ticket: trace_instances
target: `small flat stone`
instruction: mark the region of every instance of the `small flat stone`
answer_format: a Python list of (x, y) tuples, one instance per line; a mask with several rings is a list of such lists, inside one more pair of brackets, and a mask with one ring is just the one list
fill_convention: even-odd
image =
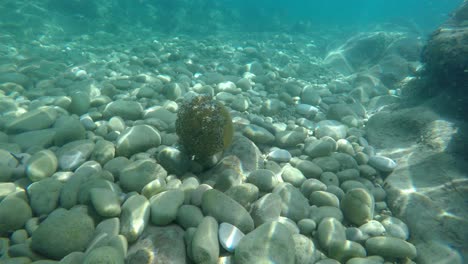
[(184, 200), (184, 192), (180, 190), (168, 190), (157, 194), (150, 199), (151, 215), (151, 223), (155, 225), (166, 225), (172, 222), (176, 219), (179, 207), (183, 204)]
[(23, 200), (19, 198), (13, 197), (9, 197), (0, 201), (0, 236), (7, 236), (9, 232), (12, 232), (23, 227), (28, 220), (32, 217), (32, 211), (29, 205)]
[(369, 159), (368, 164), (378, 170), (384, 172), (391, 172), (397, 167), (397, 163), (391, 159), (383, 156), (371, 156)]
[(338, 121), (332, 120), (324, 120), (317, 123), (314, 133), (317, 138), (321, 138), (327, 136), (328, 136), (336, 140), (338, 140), (346, 137), (348, 128), (347, 126)]
[(219, 241), (223, 248), (227, 250), (229, 252), (234, 252), (239, 242), (245, 235), (236, 227), (228, 223), (220, 223), (218, 233)]
[(330, 217), (326, 217), (328, 218), (323, 219), (318, 226), (317, 230), (318, 234), (318, 242), (322, 248), (328, 251), (333, 244), (340, 243), (344, 243), (346, 240), (346, 236), (345, 227), (337, 219)]
[(17, 133), (30, 131), (43, 129), (48, 128), (54, 123), (57, 118), (57, 111), (53, 107), (46, 106), (40, 107), (25, 113), (5, 125), (5, 131), (8, 133)]
[(299, 144), (303, 143), (307, 135), (304, 131), (297, 131), (295, 130), (291, 131), (285, 130), (287, 131), (283, 131), (276, 133), (275, 138), (276, 138), (276, 142), (278, 146), (286, 148), (290, 147), (294, 147), (298, 145)]
[(68, 211), (64, 209), (57, 209), (48, 216), (44, 221), (40, 223), (39, 227), (33, 232), (31, 246), (33, 250), (46, 257), (58, 260), (75, 251), (83, 251), (91, 240), (94, 232), (94, 223), (91, 217), (77, 210), (73, 211), (73, 210)]
[(109, 119), (115, 116), (119, 116), (126, 120), (136, 120), (141, 118), (143, 114), (143, 108), (140, 103), (133, 101), (116, 100), (107, 104), (103, 111), (104, 118)]
[(362, 225), (369, 221), (373, 219), (375, 202), (373, 197), (367, 190), (360, 188), (349, 190), (341, 200), (341, 208), (346, 219), (352, 223), (358, 226)]
[(236, 248), (234, 255), (234, 260), (236, 264), (268, 263), (295, 263), (295, 251), (293, 238), (287, 227), (280, 223), (276, 222), (269, 222), (260, 226), (243, 237)]
[(113, 191), (108, 189), (100, 188), (92, 188), (90, 191), (90, 197), (91, 203), (96, 210), (99, 215), (105, 217), (112, 217), (119, 216), (121, 212), (120, 202), (117, 194)]
[(212, 216), (220, 222), (226, 222), (231, 224), (239, 228), (242, 232), (247, 233), (254, 229), (254, 223), (252, 218), (245, 208), (238, 203), (234, 200), (225, 194), (215, 189), (211, 189), (204, 192), (203, 194), (201, 207), (205, 215), (209, 215)]
[(27, 191), (30, 199), (30, 203), (35, 215), (46, 215), (50, 213), (57, 208), (63, 183), (53, 178), (47, 178), (40, 181), (32, 183), (28, 188)]
[(259, 169), (252, 172), (247, 179), (247, 183), (250, 183), (258, 187), (259, 190), (263, 192), (270, 192), (279, 184), (279, 180), (277, 176), (271, 171), (266, 169)]
[(260, 126), (253, 124), (249, 124), (251, 125), (246, 126), (243, 131), (243, 135), (245, 136), (254, 142), (258, 144), (270, 144), (274, 142), (275, 138), (275, 136), (266, 129)]
[(196, 227), (199, 225), (203, 218), (203, 214), (200, 208), (196, 206), (192, 205), (183, 205), (181, 206), (180, 206), (177, 212), (176, 221), (179, 225), (185, 229), (187, 229), (191, 227)]
[(307, 217), (309, 209), (309, 202), (297, 188), (292, 185), (288, 183), (279, 183), (275, 188), (272, 193), (278, 194), (281, 198), (282, 202), (281, 209), (282, 207), (281, 215), (289, 218), (294, 221), (298, 221), (303, 219)]
[(159, 179), (157, 178), (164, 179), (167, 175), (167, 173), (162, 166), (153, 161), (154, 160), (145, 159), (143, 160), (139, 160), (132, 163), (123, 168), (120, 173), (120, 184), (124, 191), (132, 191), (141, 192), (143, 188), (147, 184), (154, 180)]
[(205, 216), (197, 228), (194, 234), (191, 247), (192, 249), (192, 256), (193, 260), (197, 263), (216, 263), (218, 259), (219, 255), (218, 225), (216, 219), (210, 216)]
[(58, 167), (58, 160), (56, 156), (52, 151), (48, 150), (43, 150), (38, 152), (37, 152), (31, 156), (28, 160), (26, 164), (26, 174), (31, 181), (35, 182), (51, 176), (55, 173)]
[(95, 145), (93, 141), (89, 140), (77, 140), (79, 141), (74, 141), (66, 144), (57, 150), (56, 154), (58, 159), (59, 168), (66, 171), (70, 171), (76, 169), (88, 159), (93, 151)]
[(124, 131), (117, 139), (116, 147), (116, 151), (117, 155), (129, 157), (136, 153), (141, 152), (153, 147), (158, 147), (161, 143), (161, 137), (158, 131), (154, 128), (148, 125), (137, 125)]
[(267, 158), (269, 160), (281, 163), (285, 163), (290, 161), (292, 157), (291, 153), (288, 151), (284, 149), (275, 148), (275, 149), (268, 153)]
[(120, 220), (121, 226), (120, 233), (125, 236), (130, 243), (136, 241), (139, 236), (140, 236), (148, 224), (150, 216), (150, 203), (144, 196), (140, 195), (133, 195), (126, 200), (122, 206), (122, 211), (120, 216)]
[(398, 238), (381, 236), (376, 236), (378, 237), (373, 237), (368, 239), (365, 243), (365, 247), (369, 255), (377, 255), (385, 257), (396, 258), (406, 258), (413, 259), (417, 256), (417, 252), (415, 246), (403, 240)]

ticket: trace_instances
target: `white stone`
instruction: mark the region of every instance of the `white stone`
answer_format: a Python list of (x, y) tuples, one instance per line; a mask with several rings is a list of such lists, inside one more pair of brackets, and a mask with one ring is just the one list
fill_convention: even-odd
[(221, 223), (219, 227), (219, 231), (218, 234), (220, 243), (224, 249), (225, 249), (229, 252), (234, 252), (235, 249), (239, 242), (245, 235), (236, 227), (235, 226), (228, 223)]

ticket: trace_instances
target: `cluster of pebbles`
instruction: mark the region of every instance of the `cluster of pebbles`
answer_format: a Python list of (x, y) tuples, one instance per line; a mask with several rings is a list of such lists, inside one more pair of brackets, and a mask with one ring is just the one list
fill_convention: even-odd
[[(366, 95), (371, 100), (365, 104), (348, 96), (357, 82), (337, 77), (316, 56), (321, 48), (309, 41), (282, 34), (270, 40), (252, 42), (235, 40), (172, 38), (99, 46), (100, 41), (108, 41), (109, 36), (98, 34), (94, 40), (84, 39), (58, 46), (33, 43), (25, 49), (2, 46), (3, 57), (0, 67), (0, 221), (0, 263), (249, 263), (346, 264), (410, 263), (417, 255), (415, 247), (408, 241), (410, 233), (405, 223), (393, 216), (386, 203), (386, 193), (382, 186), (386, 175), (396, 168), (396, 163), (387, 157), (378, 156), (365, 139), (366, 105), (383, 101), (389, 92), (378, 90)], [(188, 157), (178, 148), (174, 125), (179, 104), (186, 94), (210, 94), (230, 109), (236, 131), (233, 143), (211, 167), (207, 168)], [(360, 76), (359, 82), (366, 82), (370, 77)]]

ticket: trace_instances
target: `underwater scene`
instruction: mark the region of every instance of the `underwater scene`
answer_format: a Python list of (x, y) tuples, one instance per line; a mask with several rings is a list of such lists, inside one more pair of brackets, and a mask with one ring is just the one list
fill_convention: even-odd
[(0, 0), (0, 264), (84, 264), (464, 264), (468, 257), (468, 0), (333, 0)]

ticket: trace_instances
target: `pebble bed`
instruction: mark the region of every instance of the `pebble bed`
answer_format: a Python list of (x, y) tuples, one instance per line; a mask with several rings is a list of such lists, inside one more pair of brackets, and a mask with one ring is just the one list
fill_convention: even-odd
[[(410, 234), (406, 224), (392, 215), (387, 206), (383, 178), (398, 166), (393, 160), (376, 154), (366, 140), (365, 126), (367, 118), (366, 105), (349, 96), (354, 87), (351, 81), (330, 71), (317, 56), (322, 51), (318, 43), (285, 34), (249, 42), (249, 36), (200, 39), (162, 37), (117, 44), (103, 33), (92, 39), (85, 38), (55, 46), (36, 42), (17, 48), (3, 46), (0, 75), (0, 263), (205, 263), (348, 264), (409, 263), (417, 256), (416, 248), (408, 241)], [(178, 148), (174, 125), (181, 100), (189, 94), (210, 94), (230, 110), (235, 129), (234, 141), (211, 168), (204, 168), (188, 157)], [(366, 94), (371, 103), (388, 95), (388, 91), (375, 90)]]

